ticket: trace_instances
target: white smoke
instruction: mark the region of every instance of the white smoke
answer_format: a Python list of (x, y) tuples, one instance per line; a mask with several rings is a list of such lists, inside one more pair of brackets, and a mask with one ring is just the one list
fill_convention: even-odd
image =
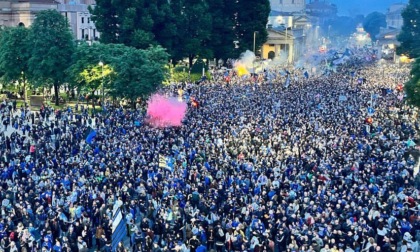
[(244, 52), (240, 55), (240, 58), (235, 62), (238, 64), (244, 66), (248, 69), (252, 69), (253, 67), (254, 62), (255, 62), (256, 58), (255, 54), (252, 51), (248, 50)]

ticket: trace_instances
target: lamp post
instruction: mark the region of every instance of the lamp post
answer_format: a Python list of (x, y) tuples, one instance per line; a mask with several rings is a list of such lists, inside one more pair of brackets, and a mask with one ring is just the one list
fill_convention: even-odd
[(101, 66), (101, 92), (102, 93), (101, 97), (102, 107), (104, 107), (104, 72), (103, 70), (104, 64), (101, 60), (99, 63), (99, 66)]

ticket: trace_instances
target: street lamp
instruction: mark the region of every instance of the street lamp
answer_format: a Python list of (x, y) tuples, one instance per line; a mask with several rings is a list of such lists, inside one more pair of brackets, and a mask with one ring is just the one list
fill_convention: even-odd
[(99, 63), (99, 66), (101, 66), (101, 74), (102, 80), (101, 79), (102, 98), (101, 96), (102, 107), (104, 107), (104, 72), (103, 67), (104, 69), (104, 64), (101, 60)]
[(258, 32), (259, 31), (254, 31), (253, 36), (253, 50), (255, 56), (256, 54), (256, 35)]
[[(256, 56), (256, 36), (258, 32), (259, 31), (254, 31), (253, 36), (253, 48), (254, 56), (255, 58)], [(253, 74), (255, 74), (255, 68), (254, 63), (255, 59), (254, 57), (253, 63)]]

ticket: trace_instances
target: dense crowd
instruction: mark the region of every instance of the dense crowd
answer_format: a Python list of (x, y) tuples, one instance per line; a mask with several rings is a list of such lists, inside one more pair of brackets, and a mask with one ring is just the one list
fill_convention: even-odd
[[(416, 148), (419, 127), (417, 110), (407, 105), (397, 87), (408, 78), (408, 67), (361, 65), (357, 62), (323, 76), (304, 76), (302, 71), (290, 69), (291, 84), (284, 88), (285, 76), (270, 80), (234, 77), (227, 84), (223, 75), (199, 85), (183, 84), (183, 98), (190, 103), (183, 127), (156, 129), (145, 123), (145, 110), (107, 106), (99, 113), (90, 113), (82, 107), (57, 111), (45, 105), (37, 114), (8, 100), (1, 103), (0, 188), (1, 211), (0, 222), (0, 251), (112, 251), (113, 207), (120, 207), (127, 223), (127, 240), (118, 244), (117, 251), (305, 251), (328, 252), (419, 251), (420, 210), (419, 175), (415, 175), (418, 152)], [(86, 134), (95, 128), (96, 136), (91, 143), (86, 142)], [(167, 94), (178, 95), (178, 85), (164, 90)], [(192, 107), (190, 101), (198, 102)], [(167, 164), (162, 165), (162, 156)]]

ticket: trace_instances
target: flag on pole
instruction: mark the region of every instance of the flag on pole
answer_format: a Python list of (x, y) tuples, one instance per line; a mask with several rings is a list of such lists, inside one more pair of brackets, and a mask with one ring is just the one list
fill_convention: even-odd
[(291, 76), (287, 75), (287, 78), (284, 85), (285, 88), (288, 88), (290, 84), (290, 77)]
[(375, 111), (372, 107), (368, 107), (367, 110), (367, 111), (370, 116), (374, 114), (375, 112)]
[(89, 144), (92, 144), (93, 139), (96, 137), (96, 131), (94, 130), (92, 130), (86, 138), (86, 142)]

